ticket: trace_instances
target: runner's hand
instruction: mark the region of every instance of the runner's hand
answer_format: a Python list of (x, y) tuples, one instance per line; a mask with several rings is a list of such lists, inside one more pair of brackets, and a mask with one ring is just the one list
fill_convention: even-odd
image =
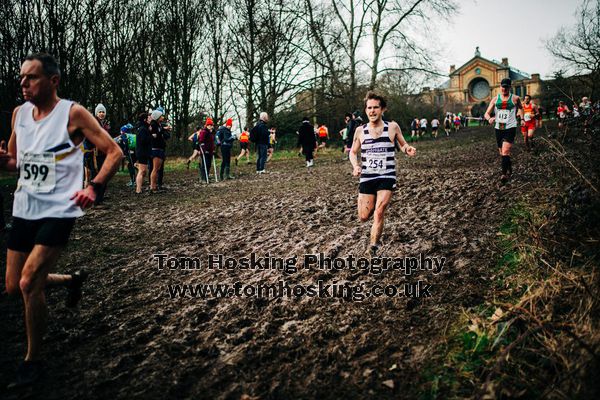
[(493, 125), (494, 121), (495, 121), (495, 117), (490, 117), (488, 121), (489, 124), (492, 125)]
[(360, 176), (361, 172), (361, 166), (358, 166), (358, 165), (354, 167), (353, 172), (353, 176)]
[(5, 168), (7, 164), (11, 159), (12, 158), (9, 154), (7, 150), (7, 145), (5, 140), (1, 140), (3, 141), (0, 141), (0, 166), (4, 168)]
[(84, 209), (93, 205), (96, 199), (96, 194), (92, 186), (87, 186), (86, 188), (78, 191), (71, 197), (71, 200), (75, 200), (75, 204), (79, 206)]
[(412, 147), (413, 146), (408, 146), (406, 149), (406, 154), (411, 157), (415, 156), (416, 154), (416, 148)]

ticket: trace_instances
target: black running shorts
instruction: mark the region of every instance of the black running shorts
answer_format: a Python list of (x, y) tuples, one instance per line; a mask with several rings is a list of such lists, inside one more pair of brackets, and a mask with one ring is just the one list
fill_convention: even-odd
[(498, 148), (502, 148), (502, 146), (503, 142), (507, 142), (511, 144), (513, 144), (515, 139), (516, 131), (516, 127), (515, 127), (504, 130), (495, 129), (497, 144)]
[(36, 244), (54, 247), (62, 247), (66, 245), (75, 223), (75, 218), (45, 218), (37, 220), (28, 220), (16, 217), (13, 217), (12, 227), (9, 230), (7, 242), (7, 248), (14, 251), (29, 253)]
[(383, 178), (379, 178), (364, 182), (359, 184), (359, 193), (363, 194), (376, 195), (378, 191), (383, 190), (388, 190), (392, 191), (396, 188), (396, 183), (395, 179)]

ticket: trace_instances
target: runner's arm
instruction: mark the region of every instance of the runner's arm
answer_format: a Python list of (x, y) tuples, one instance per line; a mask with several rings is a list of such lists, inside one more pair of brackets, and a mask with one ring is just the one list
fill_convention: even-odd
[[(99, 172), (93, 180), (94, 183), (102, 185), (106, 184), (111, 177), (115, 174), (122, 159), (124, 158), (123, 153), (117, 143), (113, 141), (107, 132), (102, 128), (94, 117), (82, 106), (78, 104), (74, 104), (71, 108), (69, 116), (69, 132), (81, 132), (83, 136), (95, 144), (96, 148), (100, 151), (106, 154), (106, 158)], [(96, 195), (95, 191), (92, 185), (86, 186), (86, 188), (75, 193), (72, 198), (76, 204), (84, 208), (90, 205), (95, 201)]]
[(493, 109), (494, 105), (494, 100), (492, 100), (489, 105), (484, 115), (485, 120), (488, 121), (489, 124), (492, 125), (495, 119), (495, 116), (493, 117), (492, 118), (490, 113), (491, 113)]
[(17, 159), (16, 138), (14, 127), (15, 122), (17, 113), (21, 106), (15, 108), (13, 112), (11, 126), (12, 130), (7, 149), (0, 149), (0, 168), (10, 171), (16, 171), (17, 167), (16, 166)]
[(517, 114), (521, 121), (521, 124), (524, 124), (524, 112), (521, 100), (519, 96), (515, 96), (516, 98), (516, 100)]
[(396, 140), (399, 142), (401, 151), (411, 157), (416, 155), (416, 149), (408, 144), (404, 138), (400, 128), (396, 122), (392, 121), (390, 124), (390, 130), (392, 133), (392, 141), (394, 144)]
[(349, 155), (349, 159), (351, 164), (353, 168), (353, 176), (360, 176), (361, 171), (361, 167), (358, 163), (357, 159), (357, 155), (361, 148), (362, 129), (360, 126), (356, 128), (352, 145)]

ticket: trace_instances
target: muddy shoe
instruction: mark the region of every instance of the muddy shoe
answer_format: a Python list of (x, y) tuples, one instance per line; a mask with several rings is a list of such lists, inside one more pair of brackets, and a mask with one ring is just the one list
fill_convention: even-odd
[(16, 377), (15, 381), (11, 383), (7, 386), (7, 389), (16, 389), (25, 387), (30, 386), (39, 381), (43, 374), (44, 370), (44, 366), (42, 361), (24, 361), (17, 367)]
[(75, 307), (80, 300), (82, 296), (82, 286), (87, 278), (88, 274), (85, 270), (80, 270), (75, 272), (71, 275), (72, 279), (68, 287), (68, 293), (66, 301), (66, 307)]
[(500, 182), (503, 184), (507, 183), (509, 179), (509, 176), (505, 174), (503, 174), (500, 179)]
[(367, 257), (376, 257), (378, 256), (379, 246), (377, 245), (369, 245), (369, 246), (366, 253)]

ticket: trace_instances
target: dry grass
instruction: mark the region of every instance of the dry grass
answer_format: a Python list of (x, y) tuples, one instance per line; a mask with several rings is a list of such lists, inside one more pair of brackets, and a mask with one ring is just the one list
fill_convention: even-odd
[(529, 198), (513, 205), (498, 232), (497, 251), (499, 255), (497, 269), (493, 275), (494, 289), (485, 305), (464, 311), (463, 317), (451, 328), (448, 341), (442, 345), (445, 358), (436, 366), (432, 366), (426, 375), (427, 398), (475, 398), (480, 399), (525, 398), (577, 399), (600, 398), (600, 323), (600, 284), (599, 271), (600, 249), (600, 197), (597, 191), (599, 154), (588, 146), (593, 138), (579, 138), (577, 142), (564, 144), (557, 140), (545, 139), (545, 153), (556, 161), (555, 170), (559, 178), (536, 193), (535, 200)]

